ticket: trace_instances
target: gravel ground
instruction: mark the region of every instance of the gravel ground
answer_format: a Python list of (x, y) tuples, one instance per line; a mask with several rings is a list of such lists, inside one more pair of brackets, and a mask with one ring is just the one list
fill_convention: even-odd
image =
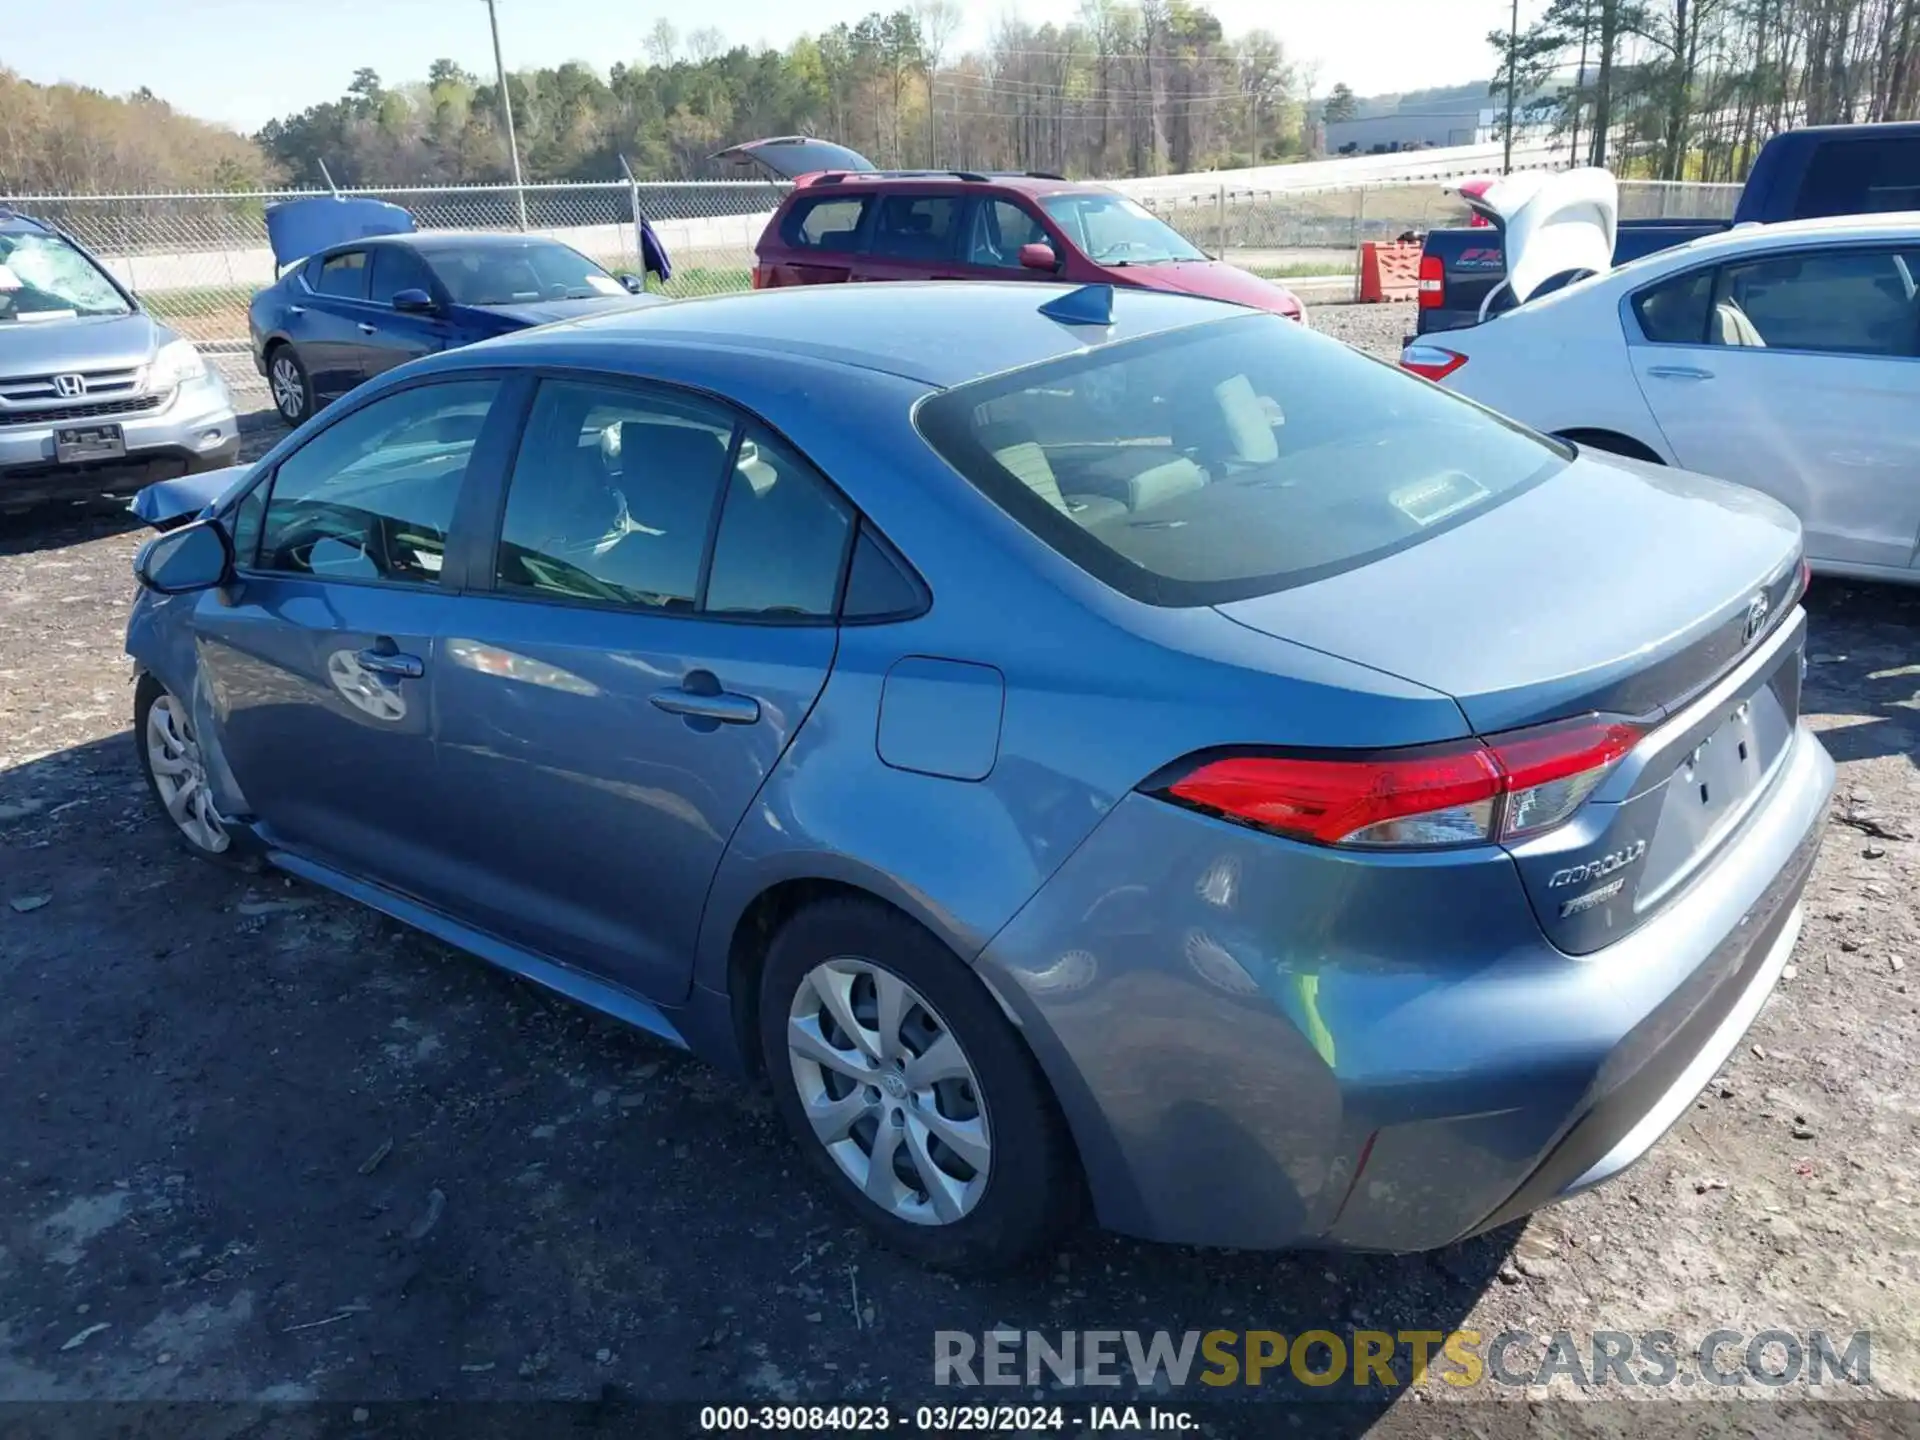
[[(1671, 1330), (1684, 1348), (1714, 1329), (1873, 1332), (1869, 1387), (1829, 1386), (1818, 1394), (1920, 1397), (1920, 1222), (1916, 1220), (1916, 875), (1919, 591), (1816, 584), (1807, 709), (1842, 768), (1795, 965), (1734, 1060), (1672, 1133), (1624, 1180), (1467, 1245), (1417, 1257), (1219, 1254), (1079, 1234), (1037, 1275), (976, 1284), (928, 1274), (869, 1246), (795, 1164), (763, 1094), (353, 906), (274, 876), (246, 876), (186, 859), (149, 807), (127, 729), (132, 696), (120, 642), (138, 533), (113, 511), (61, 510), (0, 531), (0, 1092), (0, 1399), (390, 1399), (628, 1396), (726, 1401), (858, 1401), (927, 1395), (935, 1329), (1302, 1329)], [(1497, 1428), (1515, 1411), (1438, 1411), (1422, 1403), (1464, 1396), (1435, 1381), (1402, 1394), (1385, 1424), (1415, 1433)], [(1316, 307), (1319, 328), (1390, 355), (1413, 322), (1406, 306)], [(1805, 1410), (1781, 1433), (1865, 1433), (1850, 1406)], [(1599, 1407), (1562, 1426), (1617, 1431)], [(1359, 1430), (1375, 1415), (1347, 1405), (1340, 1428)], [(1575, 1393), (1562, 1378), (1512, 1398)]]

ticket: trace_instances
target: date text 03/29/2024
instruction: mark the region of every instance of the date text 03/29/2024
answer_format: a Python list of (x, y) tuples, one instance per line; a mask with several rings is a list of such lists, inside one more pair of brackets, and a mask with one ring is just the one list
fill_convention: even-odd
[(699, 1429), (715, 1433), (851, 1433), (899, 1430), (923, 1434), (1026, 1433), (1094, 1430), (1175, 1433), (1197, 1430), (1201, 1422), (1187, 1410), (1167, 1406), (1119, 1404), (1090, 1406), (939, 1404), (894, 1408), (887, 1405), (709, 1405), (700, 1411)]

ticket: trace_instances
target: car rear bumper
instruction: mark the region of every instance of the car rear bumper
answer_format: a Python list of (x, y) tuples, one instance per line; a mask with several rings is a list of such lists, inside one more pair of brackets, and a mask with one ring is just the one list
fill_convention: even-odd
[(1354, 856), (1291, 844), (1137, 795), (1126, 798), (980, 958), (981, 971), (1019, 1021), (1062, 1100), (1103, 1223), (1148, 1238), (1197, 1244), (1415, 1250), (1439, 1247), (1606, 1180), (1640, 1157), (1683, 1112), (1737, 1044), (1775, 984), (1799, 929), (1799, 903), (1825, 823), (1834, 766), (1804, 728), (1740, 830), (1679, 897), (1615, 945), (1575, 958), (1544, 940), (1504, 854)]
[[(21, 504), (49, 498), (132, 490), (158, 479), (234, 463), (239, 447), (238, 423), (229, 391), (212, 370), (202, 378), (179, 387), (170, 402), (152, 412), (102, 416), (95, 420), (0, 425), (0, 504)], [(56, 460), (54, 432), (64, 424), (113, 423), (121, 426), (127, 452), (124, 459), (64, 465)]]

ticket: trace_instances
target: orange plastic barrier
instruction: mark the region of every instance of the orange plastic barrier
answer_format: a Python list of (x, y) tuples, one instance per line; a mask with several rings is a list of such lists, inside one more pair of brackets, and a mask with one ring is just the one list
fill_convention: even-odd
[(1415, 299), (1418, 293), (1418, 274), (1422, 245), (1412, 242), (1364, 242), (1361, 249), (1358, 299), (1364, 303)]

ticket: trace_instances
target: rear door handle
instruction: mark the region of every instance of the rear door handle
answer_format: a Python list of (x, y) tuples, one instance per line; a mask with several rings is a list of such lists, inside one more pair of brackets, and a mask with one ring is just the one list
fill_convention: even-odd
[[(692, 719), (705, 719), (723, 724), (746, 725), (757, 723), (760, 717), (760, 703), (752, 697), (719, 690), (710, 672), (696, 671), (689, 674), (688, 682), (699, 688), (676, 687), (658, 691), (650, 696), (651, 704), (664, 712)], [(712, 693), (702, 693), (708, 685), (712, 685)], [(700, 684), (703, 676), (706, 684)]]
[(375, 325), (365, 322), (359, 322), (357, 327), (361, 333), (368, 335), (372, 335), (376, 333), (377, 328)]
[(289, 313), (293, 315), (304, 315), (306, 312), (306, 307), (298, 305), (290, 305), (288, 308)]
[(1653, 366), (1646, 371), (1650, 377), (1666, 379), (1690, 381), (1707, 380), (1713, 378), (1713, 372), (1701, 368), (1686, 366)]
[(424, 675), (424, 663), (418, 656), (374, 649), (362, 649), (356, 656), (357, 663), (367, 671), (395, 678), (418, 679)]

